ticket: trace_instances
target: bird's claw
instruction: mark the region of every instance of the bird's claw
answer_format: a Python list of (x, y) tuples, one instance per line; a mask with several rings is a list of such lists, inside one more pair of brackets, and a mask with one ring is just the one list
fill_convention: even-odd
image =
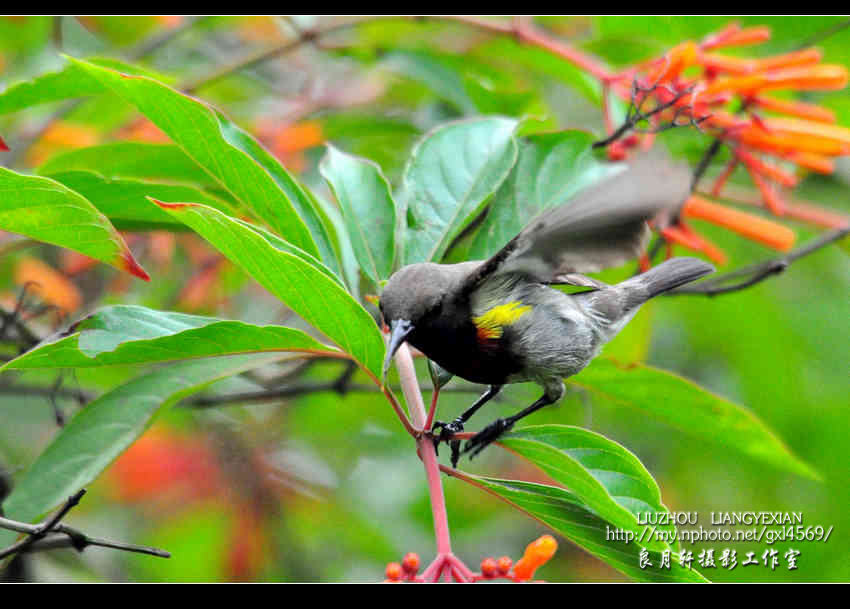
[[(430, 432), (434, 443), (435, 451), (438, 455), (438, 447), (441, 442), (449, 444), (451, 451), (451, 462), (453, 467), (456, 467), (460, 456), (460, 440), (452, 440), (455, 434), (462, 432), (464, 429), (463, 421), (456, 419), (447, 423), (439, 421), (435, 421)], [(435, 435), (438, 427), (440, 431), (439, 435)]]
[(469, 453), (470, 460), (479, 454), (485, 448), (490, 444), (495, 441), (504, 433), (513, 427), (513, 422), (506, 419), (499, 418), (488, 425), (466, 442), (462, 451), (463, 455)]

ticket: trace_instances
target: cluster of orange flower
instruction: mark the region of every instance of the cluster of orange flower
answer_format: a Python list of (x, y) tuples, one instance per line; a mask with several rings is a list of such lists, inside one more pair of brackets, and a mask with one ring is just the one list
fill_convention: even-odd
[[(471, 582), (478, 581), (500, 579), (517, 582), (523, 582), (531, 580), (536, 570), (550, 560), (557, 550), (557, 541), (550, 535), (543, 535), (528, 545), (522, 558), (514, 564), (510, 557), (504, 556), (497, 560), (491, 557), (484, 559), (481, 563), (481, 573), (472, 574)], [(419, 555), (413, 553), (407, 553), (401, 563), (389, 563), (385, 570), (386, 582), (414, 582), (421, 583), (426, 582), (426, 578), (418, 574), (420, 563)]]
[[(627, 69), (610, 78), (607, 83), (617, 94), (640, 105), (650, 101), (657, 111), (644, 113), (656, 129), (686, 121), (708, 131), (732, 150), (732, 159), (710, 189), (711, 196), (722, 197), (730, 174), (740, 165), (746, 170), (759, 194), (758, 199), (738, 201), (759, 205), (772, 214), (831, 228), (841, 228), (850, 223), (843, 215), (811, 205), (788, 202), (782, 190), (796, 187), (801, 170), (828, 174), (834, 171), (834, 157), (850, 154), (850, 129), (836, 125), (836, 117), (829, 109), (813, 104), (770, 96), (771, 91), (805, 91), (842, 89), (848, 84), (848, 72), (844, 66), (823, 64), (821, 51), (813, 48), (757, 59), (735, 57), (716, 53), (719, 48), (756, 44), (769, 40), (770, 30), (766, 27), (743, 28), (733, 24), (699, 42), (689, 41), (679, 44), (660, 57)], [(794, 233), (781, 224), (715, 203), (695, 194), (685, 203), (679, 223), (662, 229), (661, 233), (667, 241), (701, 252), (718, 263), (726, 262), (723, 252), (693, 230), (683, 218), (699, 218), (735, 231), (745, 237), (781, 251), (789, 250), (794, 242)], [(652, 132), (630, 136), (610, 144), (608, 152), (612, 158), (624, 158), (631, 147), (652, 145)]]

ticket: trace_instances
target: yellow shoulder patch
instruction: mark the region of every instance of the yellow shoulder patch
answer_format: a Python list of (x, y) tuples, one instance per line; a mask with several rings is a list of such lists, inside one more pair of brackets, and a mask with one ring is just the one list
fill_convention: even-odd
[(480, 316), (474, 317), (472, 321), (476, 327), (479, 340), (488, 340), (497, 339), (502, 336), (504, 327), (513, 324), (532, 308), (530, 305), (524, 305), (518, 301), (515, 301), (494, 307)]

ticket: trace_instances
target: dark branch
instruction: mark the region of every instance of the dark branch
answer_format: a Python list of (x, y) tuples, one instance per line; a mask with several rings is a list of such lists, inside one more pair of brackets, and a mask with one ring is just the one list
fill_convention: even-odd
[[(850, 234), (850, 226), (824, 233), (823, 235), (796, 249), (784, 256), (741, 268), (698, 283), (684, 286), (671, 291), (666, 294), (695, 294), (713, 296), (741, 290), (757, 284), (766, 279), (783, 271), (794, 262)], [(736, 282), (730, 283), (741, 278), (745, 279)]]
[[(631, 131), (646, 133), (657, 133), (673, 128), (691, 125), (699, 129), (699, 125), (710, 116), (695, 117), (691, 114), (693, 110), (692, 106), (688, 105), (677, 107), (671, 120), (653, 127), (644, 129), (637, 126), (644, 122), (677, 104), (682, 99), (693, 92), (693, 87), (688, 87), (677, 92), (666, 85), (654, 85), (650, 87), (642, 87), (635, 78), (632, 85), (631, 101), (623, 124), (609, 136), (592, 144), (593, 148), (605, 147), (621, 138)], [(643, 107), (652, 93), (659, 89), (664, 89), (673, 96), (669, 100), (645, 111)], [(683, 116), (688, 120), (682, 121)]]
[(77, 505), (86, 491), (82, 489), (67, 500), (59, 510), (41, 524), (35, 525), (0, 517), (0, 528), (27, 534), (27, 537), (0, 551), (0, 559), (16, 554), (71, 547), (82, 552), (87, 546), (98, 546), (167, 558), (170, 557), (170, 553), (156, 548), (125, 543), (89, 536), (78, 530), (61, 523), (61, 521), (73, 507)]

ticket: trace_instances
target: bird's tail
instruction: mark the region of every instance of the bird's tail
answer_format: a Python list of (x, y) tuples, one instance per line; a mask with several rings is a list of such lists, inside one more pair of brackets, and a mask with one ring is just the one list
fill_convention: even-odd
[(616, 288), (621, 289), (626, 297), (626, 309), (632, 309), (660, 294), (676, 288), (715, 271), (713, 266), (699, 259), (687, 257), (678, 257), (666, 261), (648, 271), (617, 284)]
[(610, 336), (616, 334), (634, 315), (642, 304), (655, 296), (697, 279), (716, 270), (710, 264), (694, 258), (681, 257), (671, 259), (643, 273), (608, 288), (584, 293), (574, 296), (576, 300), (584, 305)]

